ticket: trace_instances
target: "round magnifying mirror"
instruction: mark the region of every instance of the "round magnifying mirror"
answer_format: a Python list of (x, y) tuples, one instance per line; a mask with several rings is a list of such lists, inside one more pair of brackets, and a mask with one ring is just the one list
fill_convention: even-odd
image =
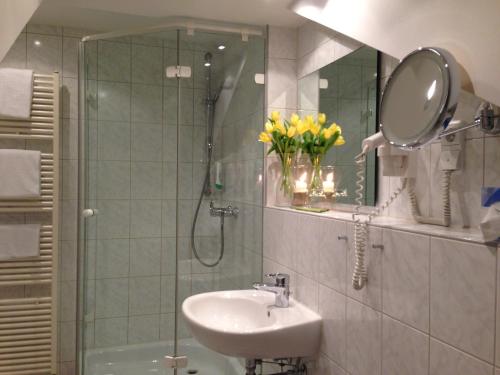
[(405, 57), (392, 73), (383, 92), (380, 109), (380, 127), (384, 136), (389, 143), (400, 148), (409, 149), (421, 147), (436, 138), (441, 131), (445, 129), (452, 118), (456, 109), (460, 88), (460, 78), (456, 61), (450, 53), (442, 49), (434, 48), (421, 48)]

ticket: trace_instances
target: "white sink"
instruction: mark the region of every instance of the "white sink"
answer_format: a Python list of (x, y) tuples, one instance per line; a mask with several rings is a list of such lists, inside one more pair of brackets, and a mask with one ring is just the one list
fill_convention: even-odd
[(200, 343), (213, 350), (225, 355), (250, 359), (261, 359), (295, 357), (305, 357), (315, 355), (319, 348), (321, 324), (322, 319), (318, 314), (301, 304), (290, 298), (290, 305), (286, 308), (280, 308), (274, 307), (275, 295), (271, 292), (252, 290), (236, 290), (205, 293), (192, 296), (183, 301), (182, 310), (193, 335)]

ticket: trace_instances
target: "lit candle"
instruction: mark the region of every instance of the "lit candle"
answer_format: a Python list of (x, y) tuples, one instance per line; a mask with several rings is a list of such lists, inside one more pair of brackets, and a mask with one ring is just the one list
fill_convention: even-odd
[(292, 204), (294, 206), (304, 206), (307, 202), (308, 193), (306, 180), (307, 178), (307, 172), (304, 172), (300, 177), (299, 179), (295, 181), (295, 183)]
[(334, 191), (333, 172), (329, 173), (328, 173), (326, 177), (326, 180), (323, 181), (323, 191), (326, 193), (333, 193)]
[(295, 183), (295, 187), (294, 191), (297, 193), (306, 193), (307, 191), (307, 185), (306, 181), (307, 177), (307, 172), (304, 172), (298, 180), (297, 179)]

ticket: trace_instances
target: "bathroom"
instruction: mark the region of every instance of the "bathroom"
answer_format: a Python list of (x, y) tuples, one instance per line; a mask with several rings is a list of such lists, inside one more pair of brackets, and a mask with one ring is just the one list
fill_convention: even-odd
[[(442, 1), (416, 5), (409, 0), (369, 0), (359, 3), (332, 0), (174, 1), (5, 0), (0, 6), (0, 168), (3, 177), (0, 183), (0, 374), (16, 375), (281, 374), (352, 375), (431, 374), (500, 375), (500, 288), (498, 251), (500, 185), (498, 111), (500, 105), (499, 48), (500, 32), (494, 23), (500, 12), (497, 2)], [(445, 98), (428, 136), (411, 148), (391, 138), (390, 120), (396, 117), (396, 127), (421, 126), (417, 112), (403, 112), (413, 92), (398, 92), (398, 73), (413, 60), (428, 53), (430, 46), (445, 63), (442, 85), (424, 86), (429, 103), (436, 91)], [(306, 140), (299, 127), (309, 121), (337, 137), (320, 162), (320, 194), (310, 193), (315, 169), (304, 148), (287, 164), (264, 135), (279, 136), (280, 125), (299, 130), (289, 137), (301, 147)], [(291, 192), (284, 191), (288, 172)], [(455, 21), (467, 19), (467, 28)], [(333, 196), (326, 184), (334, 183)], [(449, 132), (470, 125), (465, 131)]]

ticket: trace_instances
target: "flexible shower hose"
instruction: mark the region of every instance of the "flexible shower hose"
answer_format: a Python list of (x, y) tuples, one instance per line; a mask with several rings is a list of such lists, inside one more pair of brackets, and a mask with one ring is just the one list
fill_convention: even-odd
[(195, 258), (203, 265), (210, 268), (218, 265), (222, 259), (224, 255), (224, 218), (223, 214), (220, 218), (220, 228), (221, 244), (220, 253), (218, 258), (215, 262), (211, 263), (206, 262), (202, 260), (198, 253), (195, 242), (195, 233), (197, 221), (199, 214), (200, 209), (203, 198), (205, 188), (209, 182), (210, 170), (210, 158), (207, 164), (207, 169), (202, 189), (201, 190), (200, 195), (195, 212), (191, 229), (191, 245)]

